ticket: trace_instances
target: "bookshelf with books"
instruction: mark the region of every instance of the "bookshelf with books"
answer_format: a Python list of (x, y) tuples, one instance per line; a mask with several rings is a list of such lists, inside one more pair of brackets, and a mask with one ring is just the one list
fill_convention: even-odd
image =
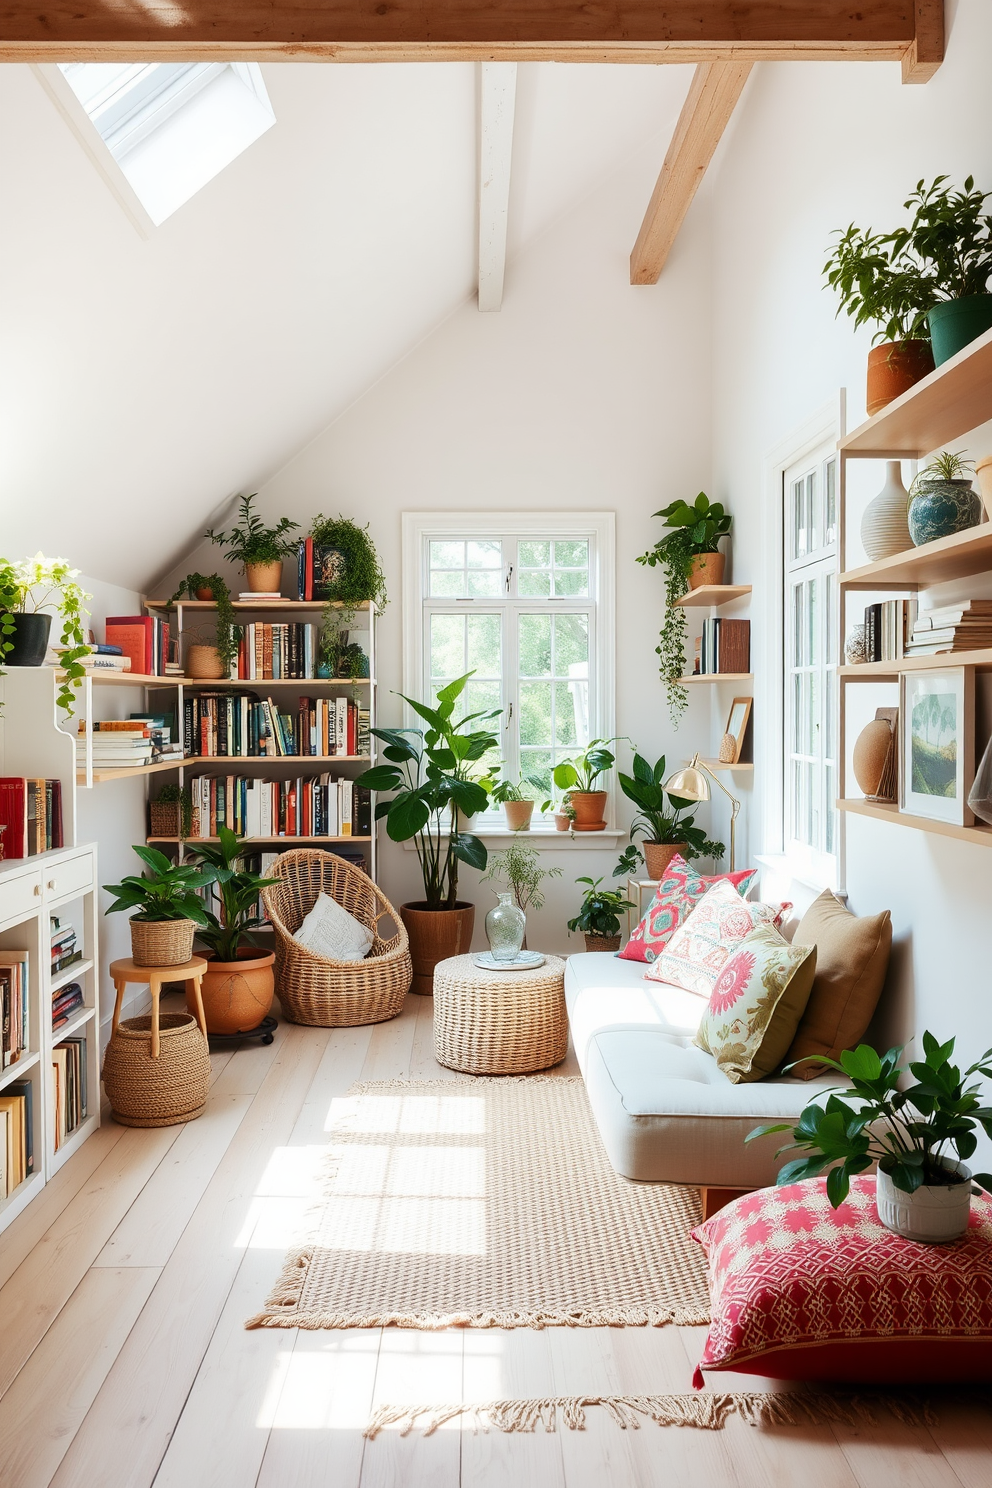
[[(692, 672), (678, 680), (682, 686), (735, 684), (735, 692), (739, 692), (742, 684), (748, 695), (754, 678), (751, 669), (751, 620), (740, 613), (750, 601), (752, 585), (706, 584), (690, 590), (676, 602), (680, 608), (706, 611), (692, 643)], [(726, 695), (721, 692), (710, 697), (710, 730), (716, 745), (712, 755), (717, 756), (728, 720)], [(745, 778), (739, 783), (746, 784), (754, 766), (748, 758), (726, 763), (709, 757), (702, 761), (711, 768), (739, 771)], [(746, 755), (750, 752), (751, 733), (749, 725), (745, 737), (738, 742)], [(722, 613), (732, 608), (733, 614)]]

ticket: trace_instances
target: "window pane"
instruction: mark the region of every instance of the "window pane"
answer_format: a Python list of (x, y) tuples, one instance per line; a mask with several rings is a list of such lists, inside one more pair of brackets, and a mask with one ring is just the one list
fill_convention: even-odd
[(466, 592), (469, 597), (495, 598), (500, 596), (502, 585), (502, 575), (500, 570), (491, 571), (476, 569), (468, 569)]
[(462, 569), (465, 565), (465, 542), (432, 541), (429, 546), (430, 552), (429, 565), (431, 569)]
[(457, 598), (465, 596), (465, 577), (463, 569), (453, 571), (433, 571), (430, 576), (430, 593), (432, 597), (447, 598)]
[(525, 598), (549, 598), (551, 593), (551, 570), (522, 570), (518, 574), (518, 594)]
[(587, 708), (584, 704), (586, 685), (584, 679), (577, 682), (558, 681), (554, 685), (555, 715), (555, 741), (558, 745), (575, 746), (586, 741), (583, 725), (587, 715)]
[(522, 684), (520, 690), (520, 736), (521, 746), (551, 745), (552, 740), (552, 708), (553, 686), (551, 682), (528, 681)]
[(555, 671), (558, 676), (576, 676), (572, 669), (580, 665), (584, 667), (583, 676), (587, 670), (589, 654), (588, 617), (584, 615), (563, 615), (554, 615), (555, 627)]
[(826, 493), (825, 498), (825, 512), (824, 523), (825, 527), (824, 540), (827, 545), (833, 544), (837, 538), (837, 516), (836, 512), (837, 502), (837, 465), (836, 460), (832, 459), (826, 463), (825, 472)]
[(551, 559), (551, 545), (549, 541), (520, 541), (518, 548), (518, 563), (521, 568), (549, 567)]
[[(521, 760), (521, 780), (523, 784), (523, 794), (530, 798), (543, 800), (552, 795), (551, 769), (552, 763), (552, 754), (550, 750), (541, 748), (532, 748), (522, 744), (520, 756)], [(540, 787), (527, 783), (527, 776), (533, 776), (543, 783)]]
[(521, 615), (519, 619), (519, 665), (521, 677), (551, 677), (551, 615)]
[(806, 479), (806, 518), (808, 533), (806, 552), (814, 552), (820, 545), (820, 527), (819, 492), (816, 471), (809, 473)]
[(430, 650), (432, 683), (437, 679), (454, 679), (465, 671), (465, 616), (432, 615), (430, 625)]
[(502, 564), (502, 553), (501, 544), (496, 541), (470, 541), (467, 545), (467, 564), (469, 568), (499, 569)]
[[(467, 628), (467, 641), (466, 670), (474, 670), (482, 677), (499, 678), (501, 674), (501, 624), (499, 615), (470, 615), (465, 617)], [(458, 621), (462, 617), (451, 617)]]
[(807, 606), (806, 627), (806, 646), (803, 660), (807, 664), (816, 666), (818, 658), (818, 599), (819, 579), (815, 578), (806, 583), (806, 600)]
[(588, 592), (588, 574), (586, 570), (566, 570), (556, 569), (554, 576), (555, 596), (560, 597), (584, 597)]
[(566, 540), (556, 539), (554, 545), (554, 559), (556, 567), (580, 568), (588, 569), (588, 542), (584, 540)]

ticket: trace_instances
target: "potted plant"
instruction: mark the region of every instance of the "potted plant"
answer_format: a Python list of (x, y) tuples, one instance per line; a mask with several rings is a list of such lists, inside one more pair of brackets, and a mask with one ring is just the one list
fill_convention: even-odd
[[(243, 865), (243, 851), (234, 832), (226, 826), (218, 827), (219, 845), (198, 847), (196, 861), (213, 872), (219, 904), (219, 916), (207, 909), (207, 924), (196, 929), (197, 939), (209, 948), (208, 968), (202, 980), (202, 997), (208, 1033), (227, 1035), (256, 1029), (270, 1011), (274, 993), (274, 951), (261, 949), (252, 943), (252, 932), (265, 922), (258, 915), (259, 891), (278, 880), (247, 872)], [(196, 1010), (187, 992), (187, 1005), (192, 1013)]]
[[(570, 795), (566, 792), (562, 797), (553, 814), (556, 830), (563, 832), (573, 830), (576, 816), (575, 809), (571, 802)], [(548, 810), (552, 803), (548, 801), (542, 805), (542, 811)]]
[(686, 672), (686, 654), (687, 618), (684, 608), (677, 603), (689, 590), (704, 583), (719, 584), (723, 580), (724, 557), (718, 546), (720, 538), (729, 532), (732, 519), (720, 503), (711, 503), (701, 491), (692, 505), (680, 500), (656, 513), (672, 529), (648, 551), (637, 558), (638, 563), (651, 567), (661, 565), (665, 569), (666, 599), (665, 616), (656, 652), (660, 659), (659, 672), (665, 684), (670, 716), (676, 728), (688, 703), (688, 692), (679, 682)]
[(667, 772), (665, 755), (652, 765), (635, 752), (631, 776), (620, 772), (618, 778), (623, 793), (639, 809), (630, 829), (631, 842), (637, 834), (643, 838), (643, 852), (649, 879), (660, 880), (672, 858), (678, 853), (687, 861), (700, 857), (722, 858), (724, 844), (707, 839), (704, 829), (694, 825), (694, 815), (686, 813), (697, 804), (668, 794), (663, 784)]
[(982, 521), (983, 509), (981, 496), (975, 491), (969, 471), (974, 467), (956, 454), (944, 451), (930, 459), (911, 484), (909, 495), (908, 521), (911, 540), (917, 546), (978, 525)]
[[(932, 1243), (955, 1239), (967, 1228), (972, 1182), (992, 1193), (992, 1174), (972, 1174), (962, 1162), (975, 1152), (977, 1126), (992, 1137), (992, 1109), (983, 1103), (979, 1083), (965, 1083), (976, 1074), (992, 1078), (992, 1048), (963, 1072), (950, 1063), (956, 1040), (942, 1044), (928, 1031), (922, 1035), (924, 1058), (901, 1069), (902, 1048), (892, 1048), (883, 1057), (866, 1044), (842, 1053), (839, 1062), (818, 1056), (816, 1060), (849, 1077), (854, 1091), (830, 1095), (824, 1105), (808, 1104), (796, 1124), (776, 1123), (754, 1129), (745, 1140), (750, 1141), (768, 1134), (790, 1131), (795, 1141), (780, 1151), (803, 1150), (810, 1155), (792, 1160), (781, 1169), (776, 1180), (779, 1186), (818, 1176), (827, 1169), (826, 1192), (835, 1209), (848, 1195), (851, 1177), (878, 1163), (876, 1186), (878, 1217), (885, 1226), (910, 1239)], [(907, 1072), (917, 1083), (904, 1085)]]
[[(490, 854), (488, 870), (482, 881), (501, 882), (507, 884), (517, 905), (525, 915), (531, 910), (537, 911), (544, 907), (545, 897), (541, 885), (545, 879), (562, 877), (561, 868), (546, 869), (541, 867), (538, 849), (515, 840), (507, 849)], [(523, 949), (527, 949), (526, 934), (523, 943)]]
[(267, 526), (251, 505), (258, 493), (241, 496), (237, 524), (228, 532), (219, 532), (209, 529), (204, 535), (219, 546), (228, 550), (229, 557), (244, 565), (248, 586), (253, 593), (262, 592), (279, 593), (281, 586), (283, 558), (296, 552), (297, 542), (285, 535), (299, 528), (299, 524), (284, 517), (273, 527)]
[(535, 802), (534, 798), (524, 795), (524, 785), (536, 786), (540, 790), (547, 788), (540, 780), (523, 779), (517, 784), (497, 778), (500, 767), (496, 765), (482, 781), (491, 799), (503, 806), (507, 828), (513, 832), (529, 830)]
[(560, 761), (552, 771), (553, 784), (560, 790), (568, 793), (568, 810), (564, 814), (569, 815), (575, 831), (593, 831), (604, 830), (606, 826), (605, 814), (608, 797), (607, 791), (594, 789), (596, 781), (614, 765), (615, 757), (608, 746), (618, 739), (593, 739), (575, 759)]
[(192, 640), (188, 643), (185, 664), (188, 675), (203, 679), (229, 677), (238, 655), (240, 628), (236, 623), (236, 615), (226, 581), (218, 574), (205, 575), (196, 572), (186, 575), (168, 603), (174, 605), (185, 596), (203, 602), (213, 602), (216, 606), (216, 633), (213, 645), (205, 639)]
[(117, 899), (107, 909), (107, 913), (137, 909), (130, 921), (133, 960), (136, 965), (157, 967), (181, 965), (191, 959), (194, 933), (198, 927), (207, 927), (210, 923), (204, 906), (196, 890), (215, 881), (215, 870), (188, 863), (173, 864), (161, 851), (142, 845), (134, 845), (133, 850), (147, 867), (142, 876), (126, 876), (120, 884), (102, 886)]
[(901, 272), (916, 278), (929, 298), (927, 314), (935, 364), (939, 366), (992, 326), (992, 297), (987, 288), (992, 269), (992, 216), (982, 211), (989, 194), (975, 188), (973, 176), (968, 176), (961, 191), (945, 185), (949, 177), (941, 174), (927, 187), (921, 179), (903, 206), (914, 211), (911, 224), (888, 235), (891, 258)]
[(181, 786), (177, 783), (171, 782), (163, 786), (155, 800), (150, 802), (150, 824), (152, 837), (165, 838), (187, 838), (191, 835), (193, 813), (191, 788), (187, 785)]
[(314, 596), (325, 599), (321, 633), (321, 660), (329, 676), (347, 675), (353, 679), (369, 673), (353, 669), (363, 664), (349, 650), (348, 634), (361, 604), (371, 603), (380, 614), (388, 603), (387, 587), (379, 556), (367, 529), (347, 517), (327, 518), (318, 513), (311, 526), (315, 570), (319, 566), (320, 579), (315, 581)]
[(72, 714), (75, 690), (86, 673), (80, 659), (91, 651), (83, 632), (84, 602), (90, 598), (77, 582), (78, 572), (61, 559), (47, 559), (39, 552), (33, 558), (16, 561), (0, 558), (0, 676), (3, 666), (38, 667), (44, 664), (53, 616), (45, 607), (52, 606), (61, 620), (59, 669), (65, 674), (58, 690), (58, 704)]
[(575, 880), (576, 884), (587, 885), (578, 915), (567, 922), (568, 931), (583, 931), (587, 952), (597, 951), (614, 952), (620, 948), (621, 928), (620, 914), (636, 906), (618, 890), (601, 890), (602, 877), (594, 879), (584, 876)]
[(498, 738), (483, 724), (501, 715), (497, 709), (454, 720), (455, 706), (474, 672), (469, 672), (437, 691), (435, 707), (403, 698), (428, 727), (372, 730), (385, 746), (382, 752), (388, 764), (378, 765), (360, 774), (355, 783), (378, 793), (391, 792), (391, 799), (376, 802), (376, 819), (385, 819), (388, 837), (395, 842), (414, 841), (423, 878), (424, 899), (401, 905), (400, 912), (408, 932), (414, 971), (413, 990), (428, 995), (433, 991), (433, 971), (438, 961), (469, 951), (474, 925), (475, 905), (458, 899), (458, 872), (462, 863), (481, 870), (487, 866), (487, 849), (475, 835), (460, 828), (459, 812), (471, 817), (486, 808), (489, 799), (485, 786), (471, 775), (472, 767), (498, 747)]

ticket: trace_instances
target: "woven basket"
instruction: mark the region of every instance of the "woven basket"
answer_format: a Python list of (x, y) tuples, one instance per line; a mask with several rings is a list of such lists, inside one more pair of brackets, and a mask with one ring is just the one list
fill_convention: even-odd
[(199, 644), (190, 644), (187, 649), (186, 660), (184, 669), (187, 676), (200, 680), (212, 680), (225, 678), (226, 672), (216, 646)]
[[(262, 899), (276, 936), (276, 993), (289, 1022), (326, 1027), (365, 1025), (386, 1020), (399, 1014), (413, 977), (407, 933), (396, 911), (366, 873), (325, 850), (300, 849), (279, 856), (268, 871), (281, 881), (262, 890)], [(341, 962), (324, 957), (300, 945), (293, 937), (323, 891), (373, 932), (376, 937), (366, 959), (359, 962)], [(378, 925), (386, 917), (392, 920), (397, 933), (382, 939)]]
[(133, 918), (130, 922), (132, 950), (132, 959), (136, 965), (147, 967), (164, 967), (182, 965), (191, 959), (196, 926), (193, 920), (183, 919), (156, 921), (143, 921)]
[(561, 1063), (567, 1053), (569, 1032), (564, 992), (564, 960), (550, 955), (542, 966), (531, 971), (499, 972), (477, 968), (473, 955), (463, 955), (440, 962), (434, 971), (434, 1042), (436, 1059), (446, 1067), (465, 1073), (502, 1075), (530, 1073)]
[(150, 803), (150, 833), (153, 837), (166, 838), (181, 836), (181, 806), (179, 801), (166, 802), (154, 801)]
[(187, 1013), (169, 1013), (160, 1015), (160, 1052), (158, 1058), (151, 1058), (151, 1017), (147, 1015), (121, 1021), (106, 1050), (102, 1076), (114, 1119), (122, 1125), (141, 1127), (161, 1127), (196, 1119), (203, 1111), (207, 1098), (210, 1070), (208, 1046), (195, 1019)]

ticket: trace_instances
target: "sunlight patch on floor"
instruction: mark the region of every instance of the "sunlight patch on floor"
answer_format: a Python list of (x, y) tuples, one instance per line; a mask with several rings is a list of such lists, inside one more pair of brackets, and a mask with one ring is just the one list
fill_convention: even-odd
[(382, 1096), (366, 1094), (339, 1098), (332, 1102), (325, 1130), (345, 1133), (417, 1135), (482, 1135), (486, 1129), (484, 1097), (461, 1096)]

